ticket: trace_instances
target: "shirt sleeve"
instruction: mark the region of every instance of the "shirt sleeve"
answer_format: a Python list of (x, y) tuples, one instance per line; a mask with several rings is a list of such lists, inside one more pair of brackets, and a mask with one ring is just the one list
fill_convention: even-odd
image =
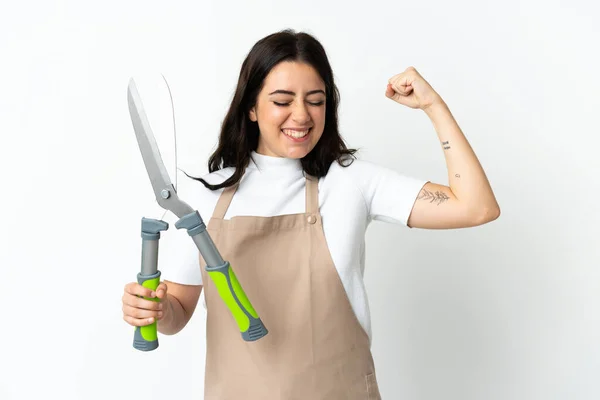
[(354, 160), (356, 164), (353, 169), (353, 178), (363, 195), (368, 209), (369, 217), (373, 220), (399, 224), (407, 226), (408, 219), (421, 189), (429, 181), (404, 175), (386, 167), (362, 160)]

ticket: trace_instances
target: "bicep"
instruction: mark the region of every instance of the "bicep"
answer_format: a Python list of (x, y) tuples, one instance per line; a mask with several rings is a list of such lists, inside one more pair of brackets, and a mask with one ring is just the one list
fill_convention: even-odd
[(422, 187), (416, 198), (411, 212), (409, 216), (407, 225), (412, 228), (435, 229), (450, 229), (470, 227), (480, 225), (479, 221), (467, 207), (457, 199), (450, 187), (429, 182)]

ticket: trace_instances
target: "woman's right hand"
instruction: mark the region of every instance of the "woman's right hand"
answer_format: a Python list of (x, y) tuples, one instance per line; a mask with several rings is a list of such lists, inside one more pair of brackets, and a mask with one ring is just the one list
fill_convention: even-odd
[[(161, 320), (164, 316), (164, 312), (167, 307), (167, 283), (161, 282), (158, 286), (155, 292), (145, 287), (136, 282), (131, 282), (126, 285), (124, 289), (124, 294), (122, 298), (123, 308), (123, 319), (129, 324), (133, 326), (144, 326), (149, 325), (156, 321)], [(142, 297), (154, 298), (158, 298), (160, 301), (154, 301), (148, 300)]]

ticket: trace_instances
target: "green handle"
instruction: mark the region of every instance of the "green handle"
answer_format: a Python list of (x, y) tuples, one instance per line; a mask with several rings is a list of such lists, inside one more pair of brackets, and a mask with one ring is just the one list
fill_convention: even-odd
[[(147, 351), (154, 350), (159, 347), (157, 329), (156, 319), (152, 324), (135, 328), (133, 347), (138, 350)], [(155, 274), (147, 276), (138, 273), (137, 278), (139, 284), (154, 291), (156, 290), (160, 282), (161, 271), (157, 271)], [(159, 301), (158, 297), (152, 298), (144, 297), (145, 299), (153, 301)]]
[[(146, 218), (142, 218), (141, 225), (142, 249), (141, 270), (136, 277), (139, 284), (155, 292), (160, 282), (161, 272), (157, 269), (158, 261), (158, 252), (160, 232), (168, 229), (168, 224), (160, 220)], [(152, 324), (135, 328), (133, 346), (137, 350), (148, 351), (154, 350), (158, 347), (157, 326), (156, 319)], [(143, 298), (153, 301), (159, 301), (158, 298)]]
[(236, 277), (234, 272), (227, 260), (223, 265), (214, 267), (206, 266), (206, 270), (214, 283), (220, 296), (232, 314), (240, 330), (242, 337), (245, 341), (255, 341), (265, 336), (268, 332), (246, 295)]
[(177, 229), (185, 228), (194, 241), (202, 257), (206, 263), (206, 270), (209, 276), (214, 283), (220, 296), (230, 311), (236, 322), (245, 341), (255, 341), (265, 336), (268, 332), (240, 285), (229, 262), (225, 261), (216, 247), (197, 210), (180, 218), (175, 224)]

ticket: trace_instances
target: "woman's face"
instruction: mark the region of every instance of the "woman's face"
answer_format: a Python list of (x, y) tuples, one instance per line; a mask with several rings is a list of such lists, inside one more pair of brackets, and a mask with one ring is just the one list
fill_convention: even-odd
[(249, 117), (252, 121), (257, 122), (260, 131), (258, 143), (257, 153), (270, 156), (299, 159), (305, 157), (316, 145), (324, 131), (326, 99), (324, 83), (314, 68), (308, 64), (297, 62), (281, 62), (273, 68), (267, 76), (262, 89), (257, 98), (255, 107), (250, 110)]

